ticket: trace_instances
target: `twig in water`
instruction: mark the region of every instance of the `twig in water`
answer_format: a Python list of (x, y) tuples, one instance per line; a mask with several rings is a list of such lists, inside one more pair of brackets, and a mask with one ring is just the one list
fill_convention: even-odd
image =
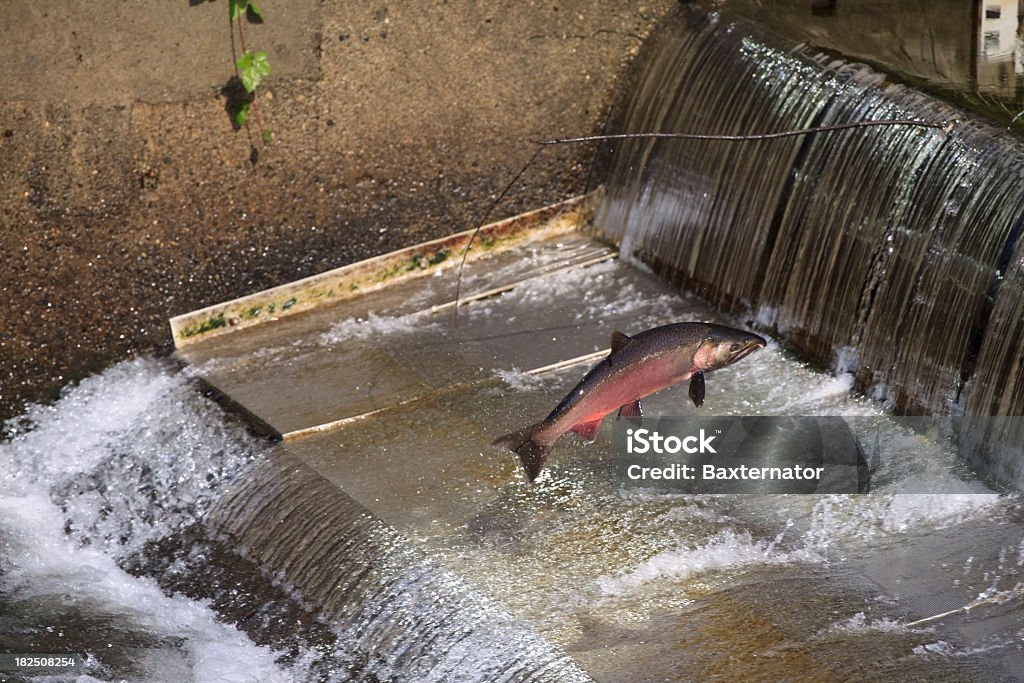
[(1015, 597), (1019, 597), (1024, 595), (1024, 587), (1019, 586), (1008, 594), (1003, 592), (984, 598), (977, 599), (959, 608), (920, 619), (903, 625), (908, 628), (917, 626), (961, 613), (966, 613), (975, 608), (987, 604), (1001, 604)]

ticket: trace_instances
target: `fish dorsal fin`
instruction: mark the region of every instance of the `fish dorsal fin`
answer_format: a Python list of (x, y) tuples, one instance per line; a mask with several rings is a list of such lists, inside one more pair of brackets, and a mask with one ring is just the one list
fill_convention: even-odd
[(611, 351), (610, 355), (614, 355), (627, 345), (631, 341), (630, 337), (618, 331), (613, 331), (610, 340), (610, 345)]

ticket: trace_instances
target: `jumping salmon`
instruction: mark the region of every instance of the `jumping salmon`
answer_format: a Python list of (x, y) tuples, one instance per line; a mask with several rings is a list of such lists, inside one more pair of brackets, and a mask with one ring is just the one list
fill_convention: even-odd
[(703, 404), (705, 393), (704, 373), (732, 364), (765, 345), (765, 340), (757, 335), (715, 324), (687, 322), (666, 325), (641, 332), (631, 337), (616, 331), (611, 334), (610, 354), (592, 369), (543, 421), (495, 440), (493, 444), (507, 447), (518, 455), (530, 482), (538, 476), (554, 443), (567, 431), (573, 431), (588, 442), (593, 441), (606, 415), (617, 409), (622, 417), (639, 420), (642, 415), (640, 399), (683, 381), (690, 380), (689, 396), (698, 408)]

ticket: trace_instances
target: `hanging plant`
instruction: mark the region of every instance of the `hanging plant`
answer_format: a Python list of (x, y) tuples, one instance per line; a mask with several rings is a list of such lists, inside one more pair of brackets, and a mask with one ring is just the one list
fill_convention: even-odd
[(256, 91), (263, 78), (270, 75), (271, 69), (266, 51), (250, 51), (246, 44), (243, 25), (243, 16), (255, 23), (263, 23), (263, 13), (252, 0), (229, 0), (229, 9), (231, 25), (237, 28), (242, 55), (235, 62), (237, 76), (249, 97), (238, 102), (233, 114), (233, 120), (239, 126), (247, 126), (251, 116), (256, 125), (263, 143), (268, 143), (270, 139), (270, 132), (264, 129), (256, 103)]

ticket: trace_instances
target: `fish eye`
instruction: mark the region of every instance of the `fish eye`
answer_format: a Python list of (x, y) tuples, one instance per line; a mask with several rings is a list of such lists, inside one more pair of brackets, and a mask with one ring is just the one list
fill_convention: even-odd
[(730, 351), (731, 353), (735, 353), (742, 349), (742, 345), (738, 343), (733, 342), (730, 346)]

